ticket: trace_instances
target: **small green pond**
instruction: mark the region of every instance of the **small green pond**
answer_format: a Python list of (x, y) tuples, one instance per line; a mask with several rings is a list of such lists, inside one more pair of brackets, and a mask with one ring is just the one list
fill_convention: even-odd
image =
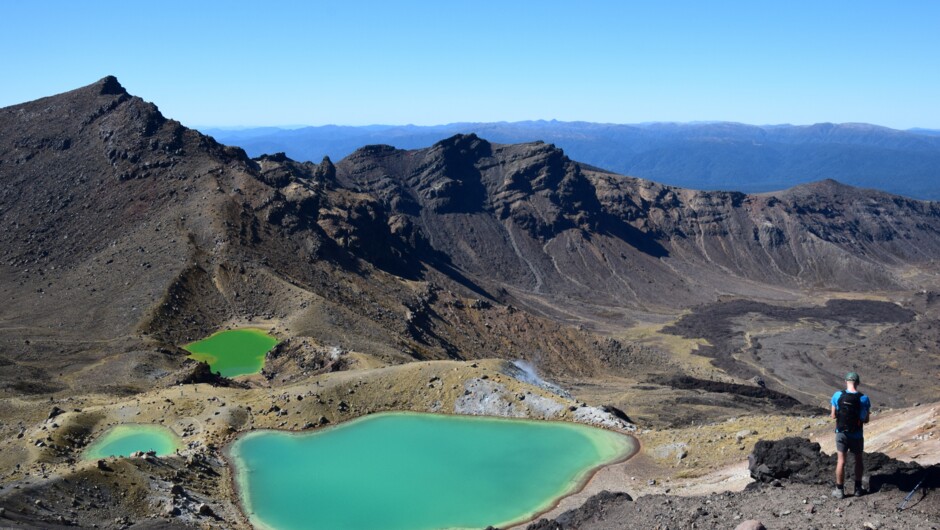
[(131, 425), (118, 425), (108, 430), (91, 445), (86, 450), (84, 454), (85, 459), (93, 460), (113, 456), (128, 456), (138, 451), (155, 451), (158, 456), (174, 453), (180, 446), (180, 441), (177, 435), (169, 428), (157, 425), (129, 424)]
[(634, 451), (633, 439), (616, 433), (575, 424), (411, 413), (377, 414), (313, 433), (290, 433), (278, 431), (254, 431), (241, 437), (229, 448), (243, 505), (253, 524), (259, 528), (351, 530), (360, 529), (411, 530), (453, 528), (476, 528), (524, 521), (551, 507), (559, 498), (578, 489), (596, 468), (628, 456)]
[(261, 329), (245, 328), (218, 332), (205, 339), (184, 345), (183, 348), (191, 353), (190, 358), (208, 363), (213, 372), (219, 372), (222, 376), (229, 377), (258, 373), (263, 368), (265, 356), (278, 342), (276, 338), (271, 336)]

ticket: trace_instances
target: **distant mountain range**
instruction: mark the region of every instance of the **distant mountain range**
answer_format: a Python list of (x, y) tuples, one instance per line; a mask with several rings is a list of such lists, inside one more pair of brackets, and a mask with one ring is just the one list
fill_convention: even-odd
[(935, 136), (940, 136), (940, 129), (911, 128), (906, 131), (917, 134)]
[(522, 143), (542, 140), (560, 147), (573, 159), (618, 173), (692, 189), (740, 191), (750, 193), (773, 191), (824, 179), (833, 179), (855, 186), (872, 188), (921, 199), (940, 200), (940, 131), (927, 129), (898, 130), (867, 124), (834, 124), (757, 126), (724, 122), (688, 123), (657, 123), (626, 125), (581, 122), (527, 121), (510, 123), (459, 123), (435, 126), (325, 126), (285, 129), (272, 127), (239, 129), (201, 129), (223, 143), (242, 147), (252, 156), (282, 152), (297, 160), (320, 161), (325, 155), (337, 161), (366, 144), (387, 144), (402, 149), (423, 148), (456, 134), (475, 134), (497, 143)]

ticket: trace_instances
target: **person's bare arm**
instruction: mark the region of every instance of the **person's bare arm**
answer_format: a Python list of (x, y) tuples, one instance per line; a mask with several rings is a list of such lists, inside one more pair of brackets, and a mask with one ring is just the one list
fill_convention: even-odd
[(836, 419), (836, 408), (835, 406), (831, 406), (831, 412), (830, 416), (832, 419)]

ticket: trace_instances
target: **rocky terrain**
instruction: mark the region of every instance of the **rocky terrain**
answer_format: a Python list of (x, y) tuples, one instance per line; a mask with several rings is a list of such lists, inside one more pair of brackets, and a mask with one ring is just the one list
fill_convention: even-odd
[[(930, 529), (940, 527), (940, 497), (933, 492), (940, 484), (940, 466), (923, 467), (915, 463), (900, 462), (878, 452), (867, 454), (868, 470), (863, 484), (865, 495), (856, 498), (850, 484), (846, 489), (849, 497), (837, 500), (830, 495), (836, 456), (820, 453), (820, 445), (792, 436), (775, 442), (759, 441), (750, 457), (750, 475), (755, 480), (740, 492), (724, 491), (696, 497), (648, 495), (634, 499), (627, 493), (602, 492), (590, 498), (580, 507), (563, 513), (554, 519), (543, 519), (527, 526), (528, 530), (666, 528), (749, 528), (748, 523), (760, 523), (767, 528), (915, 528)], [(915, 487), (920, 488), (906, 504), (903, 500)]]
[[(297, 162), (277, 153), (252, 158), (163, 116), (156, 106), (131, 95), (111, 76), (85, 88), (0, 110), (0, 331), (0, 523), (28, 527), (74, 524), (85, 527), (248, 526), (233, 490), (224, 446), (250, 428), (316, 429), (375, 411), (407, 410), (581, 421), (634, 434), (643, 448), (635, 458), (599, 473), (582, 493), (564, 500), (558, 510), (571, 510), (602, 486), (636, 496), (637, 507), (673, 490), (701, 494), (745, 487), (729, 478), (759, 440), (814, 433), (824, 442), (826, 401), (847, 368), (859, 371), (876, 407), (872, 433), (884, 425), (887, 455), (922, 461), (937, 452), (936, 415), (894, 416), (936, 400), (938, 384), (940, 205), (862, 190), (828, 181), (761, 195), (686, 190), (613, 174), (574, 161), (548, 143), (504, 145), (461, 134), (419, 151), (367, 145), (341, 161)], [(225, 380), (187, 357), (181, 345), (221, 329), (241, 326), (263, 327), (280, 340), (260, 374)], [(182, 436), (187, 446), (175, 456), (83, 461), (81, 450), (112, 425), (130, 422), (163, 423)], [(624, 497), (604, 498), (585, 506), (623, 506)], [(751, 489), (740, 496), (749, 502), (772, 495)]]

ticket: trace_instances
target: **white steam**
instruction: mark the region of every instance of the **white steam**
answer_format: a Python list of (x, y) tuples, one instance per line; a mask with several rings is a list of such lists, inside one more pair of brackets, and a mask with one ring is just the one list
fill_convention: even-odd
[(570, 393), (553, 383), (545, 380), (539, 376), (534, 365), (524, 360), (519, 359), (512, 362), (514, 369), (510, 369), (509, 375), (523, 382), (542, 388), (562, 397), (571, 398)]

